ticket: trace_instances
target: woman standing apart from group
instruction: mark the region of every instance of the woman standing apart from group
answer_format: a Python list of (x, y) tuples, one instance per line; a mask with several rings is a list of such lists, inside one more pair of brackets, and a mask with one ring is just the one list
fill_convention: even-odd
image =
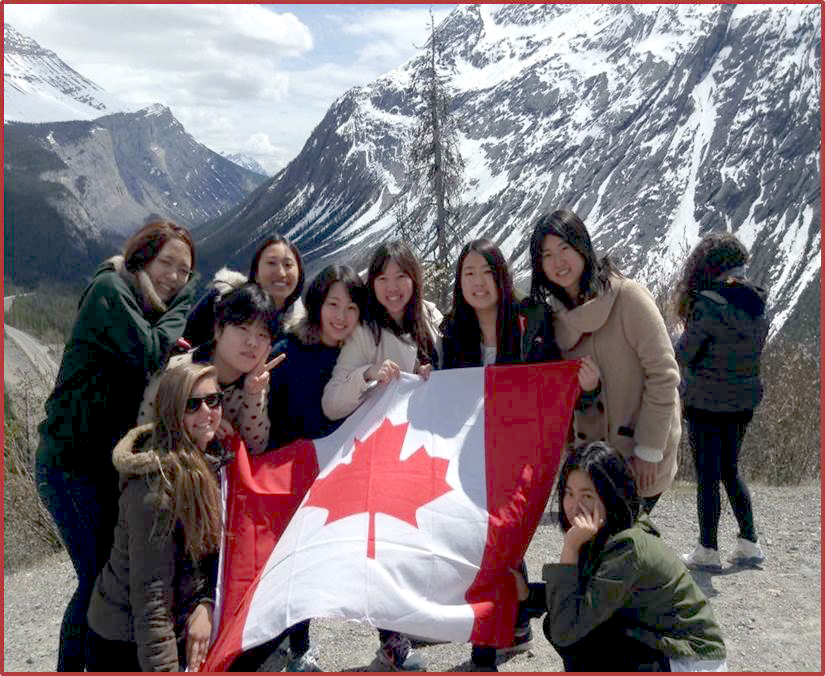
[(758, 543), (749, 491), (738, 471), (738, 457), (744, 435), (762, 395), (760, 360), (768, 329), (765, 313), (766, 292), (745, 279), (744, 268), (748, 260), (748, 251), (733, 234), (721, 232), (707, 235), (692, 252), (686, 263), (675, 293), (676, 314), (686, 327), (675, 348), (684, 373), (684, 403), (689, 435), (697, 470), (697, 505), (700, 536), (696, 549), (683, 557), (689, 567), (720, 572), (721, 566), (717, 537), (721, 506), (718, 482), (723, 483), (739, 527), (737, 545), (729, 560), (737, 564), (754, 565), (764, 560), (764, 553)]
[(530, 245), (532, 271), (531, 296), (534, 301), (548, 303), (552, 311), (555, 337), (562, 356), (567, 359), (589, 356), (595, 361), (601, 375), (601, 391), (595, 401), (575, 414), (575, 431), (578, 441), (606, 440), (630, 461), (645, 510), (650, 511), (663, 491), (671, 484), (677, 469), (677, 447), (681, 435), (678, 368), (666, 326), (652, 296), (646, 288), (620, 275), (608, 258), (597, 259), (586, 226), (573, 211), (563, 209), (541, 217), (535, 225)]
[(141, 228), (125, 243), (124, 254), (103, 262), (81, 298), (76, 321), (63, 356), (54, 391), (46, 403), (46, 420), (42, 423), (36, 461), (36, 481), (41, 498), (55, 520), (77, 574), (78, 586), (63, 617), (57, 670), (82, 671), (85, 666), (86, 613), (94, 579), (108, 558), (117, 511), (118, 479), (110, 456), (117, 441), (133, 426), (149, 375), (162, 366), (171, 348), (182, 333), (195, 290), (195, 281), (190, 279), (194, 263), (194, 247), (187, 229), (166, 221), (152, 221)]

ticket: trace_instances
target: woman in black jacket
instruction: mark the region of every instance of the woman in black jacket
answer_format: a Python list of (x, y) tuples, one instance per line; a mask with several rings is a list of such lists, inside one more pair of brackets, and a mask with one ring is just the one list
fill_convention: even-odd
[[(507, 262), (499, 248), (488, 239), (477, 239), (465, 245), (458, 259), (453, 293), (453, 306), (442, 324), (443, 369), (521, 363), (528, 361), (548, 361), (561, 359), (554, 342), (551, 321), (533, 321), (533, 311), (537, 317), (544, 307), (522, 306), (516, 301), (512, 277)], [(476, 670), (495, 671), (496, 655), (528, 650), (532, 647), (532, 636), (528, 617), (520, 611), (517, 621), (513, 645), (499, 649), (489, 646), (473, 645), (472, 660)], [(582, 361), (579, 375), (580, 384), (583, 390), (594, 390), (598, 384), (599, 376), (594, 363), (588, 359)], [(523, 345), (521, 324), (527, 324)], [(526, 577), (526, 568), (522, 562), (522, 574)]]
[(754, 525), (750, 494), (738, 471), (738, 455), (746, 429), (763, 394), (759, 371), (761, 355), (768, 329), (765, 313), (766, 291), (745, 279), (744, 267), (748, 260), (748, 250), (733, 234), (723, 232), (708, 234), (692, 252), (686, 263), (675, 293), (675, 311), (686, 327), (675, 349), (683, 371), (682, 391), (691, 444), (697, 468), (697, 502), (700, 537), (697, 548), (682, 558), (689, 567), (719, 572), (721, 568), (717, 537), (720, 509), (719, 480), (723, 483), (739, 526), (737, 546), (729, 560), (735, 564), (752, 565), (765, 560)]

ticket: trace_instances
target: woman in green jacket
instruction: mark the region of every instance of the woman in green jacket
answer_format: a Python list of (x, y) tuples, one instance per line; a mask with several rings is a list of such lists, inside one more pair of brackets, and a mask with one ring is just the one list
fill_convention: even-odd
[(123, 255), (110, 258), (99, 267), (80, 301), (77, 318), (65, 350), (55, 387), (45, 406), (47, 415), (41, 426), (36, 462), (36, 477), (39, 494), (54, 518), (75, 568), (79, 585), (64, 614), (57, 667), (59, 671), (83, 671), (85, 663), (86, 612), (93, 582), (109, 555), (117, 512), (118, 479), (111, 460), (112, 447), (134, 425), (149, 375), (163, 365), (173, 344), (181, 336), (196, 287), (192, 275), (194, 247), (187, 229), (166, 221), (152, 221), (143, 226), (126, 242)]
[(523, 578), (515, 572), (520, 594), (535, 617), (546, 612), (544, 634), (562, 657), (566, 671), (726, 671), (725, 646), (709, 602), (679, 557), (664, 544), (646, 514), (640, 511), (640, 501), (629, 464), (607, 443), (599, 441), (571, 450), (562, 466), (558, 487), (558, 514), (564, 537), (559, 563), (544, 565), (543, 582), (526, 585)]

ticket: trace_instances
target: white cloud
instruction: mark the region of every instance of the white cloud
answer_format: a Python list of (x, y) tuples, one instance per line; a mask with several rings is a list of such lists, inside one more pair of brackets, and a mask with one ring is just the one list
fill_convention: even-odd
[[(279, 12), (277, 5), (79, 5), (5, 4), (5, 20), (58, 55), (73, 68), (119, 98), (138, 107), (157, 102), (167, 105), (195, 139), (220, 152), (242, 152), (252, 155), (271, 172), (281, 168), (297, 154), (332, 102), (353, 86), (364, 85), (407, 61), (427, 40), (430, 16), (427, 7), (382, 5), (331, 5), (293, 9), (295, 13)], [(446, 17), (453, 6), (435, 7), (436, 24)]]
[(279, 14), (255, 5), (12, 5), (6, 7), (5, 17), (11, 24), (47, 47), (53, 47), (68, 64), (112, 93), (131, 101), (159, 101), (171, 107), (192, 105), (211, 106), (222, 99), (244, 97), (275, 102), (288, 93), (288, 77), (281, 66), (283, 59), (302, 54), (312, 49), (313, 43), (309, 29), (292, 14)]

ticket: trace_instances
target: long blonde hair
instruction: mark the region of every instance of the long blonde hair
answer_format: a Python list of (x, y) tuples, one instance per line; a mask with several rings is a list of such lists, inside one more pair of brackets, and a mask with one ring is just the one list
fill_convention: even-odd
[(221, 531), (221, 497), (217, 479), (204, 454), (187, 432), (183, 422), (187, 401), (197, 383), (208, 377), (217, 377), (214, 365), (187, 364), (166, 370), (160, 379), (156, 405), (157, 417), (153, 442), (161, 463), (161, 471), (154, 480), (157, 493), (175, 519), (170, 526), (179, 521), (183, 530), (186, 550), (193, 560), (198, 560), (218, 549)]

